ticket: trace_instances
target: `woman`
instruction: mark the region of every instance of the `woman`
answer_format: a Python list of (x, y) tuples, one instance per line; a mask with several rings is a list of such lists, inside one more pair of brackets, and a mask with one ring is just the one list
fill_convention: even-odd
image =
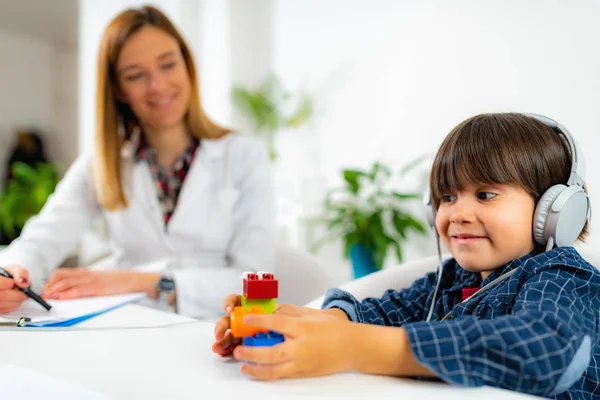
[[(188, 47), (172, 23), (157, 8), (145, 7), (124, 11), (108, 25), (102, 39), (99, 54), (95, 154), (80, 156), (71, 167), (39, 215), (28, 222), (20, 237), (0, 255), (0, 264), (12, 273), (14, 280), (0, 278), (0, 314), (17, 309), (25, 297), (15, 286), (41, 288), (44, 281), (43, 298), (65, 299), (135, 292), (145, 292), (160, 303), (169, 303), (181, 314), (196, 317), (212, 316), (219, 312), (222, 297), (238, 288), (241, 272), (247, 270), (271, 270), (274, 252), (275, 210), (269, 159), (263, 146), (249, 138), (233, 133), (211, 122), (201, 109), (196, 69)], [(109, 270), (93, 271), (84, 268), (55, 270), (95, 218), (101, 215), (106, 219), (111, 242), (113, 267)]]

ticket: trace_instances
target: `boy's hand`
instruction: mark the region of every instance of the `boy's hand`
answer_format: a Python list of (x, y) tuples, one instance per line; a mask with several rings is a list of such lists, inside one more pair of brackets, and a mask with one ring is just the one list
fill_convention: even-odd
[(355, 369), (355, 363), (352, 339), (354, 335), (353, 330), (358, 325), (321, 310), (311, 310), (315, 312), (299, 316), (286, 315), (278, 313), (270, 315), (247, 315), (244, 320), (247, 324), (279, 332), (285, 335), (285, 342), (271, 347), (255, 347), (237, 346), (233, 353), (236, 359), (249, 362), (242, 366), (242, 372), (257, 379), (266, 380), (289, 378), (321, 376), (343, 371)]
[(241, 343), (242, 339), (234, 338), (230, 330), (230, 315), (234, 307), (241, 306), (241, 296), (236, 294), (231, 294), (223, 301), (223, 307), (227, 315), (221, 318), (217, 323), (215, 329), (215, 342), (212, 347), (212, 351), (222, 356), (228, 356), (232, 354), (234, 348)]
[[(215, 329), (215, 342), (212, 347), (212, 351), (222, 356), (228, 356), (232, 354), (235, 347), (242, 343), (241, 339), (234, 338), (229, 330), (230, 328), (230, 314), (235, 306), (241, 306), (241, 295), (233, 294), (227, 297), (223, 303), (223, 307), (227, 315), (221, 318), (217, 323)], [(303, 316), (329, 315), (347, 320), (346, 314), (342, 311), (337, 309), (325, 310), (314, 309), (287, 304), (277, 304), (275, 313), (278, 314), (298, 317)]]

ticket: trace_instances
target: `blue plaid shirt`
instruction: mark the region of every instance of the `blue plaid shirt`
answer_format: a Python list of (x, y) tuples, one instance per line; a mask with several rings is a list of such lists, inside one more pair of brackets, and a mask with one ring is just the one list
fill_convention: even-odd
[[(398, 291), (388, 289), (381, 298), (368, 298), (360, 302), (347, 292), (337, 289), (329, 289), (322, 308), (338, 307), (347, 313), (351, 321), (388, 326), (402, 326), (408, 334), (412, 350), (417, 360), (446, 382), (468, 386), (489, 385), (559, 399), (598, 399), (600, 395), (600, 272), (582, 258), (574, 248), (566, 247), (535, 255), (528, 255), (512, 261), (495, 271), (481, 283), (481, 288), (507, 271), (517, 269), (509, 278), (462, 303), (462, 288), (477, 284), (478, 274), (464, 270), (452, 259), (445, 262), (431, 322), (426, 322), (438, 274), (433, 272), (414, 282), (411, 287)], [(452, 310), (453, 319), (444, 321), (439, 321)]]

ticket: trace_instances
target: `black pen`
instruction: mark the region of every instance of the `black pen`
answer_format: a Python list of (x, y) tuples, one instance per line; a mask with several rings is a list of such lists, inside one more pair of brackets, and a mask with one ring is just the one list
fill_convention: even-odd
[[(18, 291), (19, 290), (35, 301), (49, 311), (50, 310), (52, 306), (43, 300), (40, 296), (35, 293), (28, 287), (24, 289), (17, 286)], [(14, 279), (12, 275), (7, 271), (1, 267), (0, 268), (0, 275), (10, 279)]]

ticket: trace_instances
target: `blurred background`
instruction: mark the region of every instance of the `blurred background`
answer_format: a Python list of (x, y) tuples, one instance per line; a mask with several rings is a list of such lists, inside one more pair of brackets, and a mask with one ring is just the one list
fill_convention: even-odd
[[(96, 55), (101, 33), (110, 19), (126, 8), (149, 4), (159, 6), (179, 28), (195, 53), (205, 110), (216, 122), (262, 138), (271, 151), (277, 187), (281, 241), (314, 254), (337, 285), (361, 274), (356, 272), (358, 253), (343, 255), (365, 235), (380, 239), (377, 268), (397, 264), (400, 253), (404, 261), (435, 254), (435, 241), (425, 225), (420, 195), (427, 184), (429, 162), (441, 141), (458, 122), (477, 113), (508, 111), (543, 113), (568, 127), (586, 153), (588, 186), (594, 210), (600, 209), (600, 157), (594, 155), (600, 148), (600, 0), (183, 0), (143, 1), (121, 0), (0, 0), (0, 173), (3, 198), (6, 202), (10, 160), (32, 157), (51, 165), (58, 179), (78, 155), (92, 147), (94, 131)], [(99, 232), (92, 232), (74, 252), (83, 264), (102, 251)], [(51, 171), (19, 171), (39, 192), (50, 191), (55, 182)], [(594, 220), (586, 247), (600, 247), (600, 230)], [(355, 232), (360, 220), (369, 221), (365, 232)], [(330, 190), (343, 189), (326, 202)]]

